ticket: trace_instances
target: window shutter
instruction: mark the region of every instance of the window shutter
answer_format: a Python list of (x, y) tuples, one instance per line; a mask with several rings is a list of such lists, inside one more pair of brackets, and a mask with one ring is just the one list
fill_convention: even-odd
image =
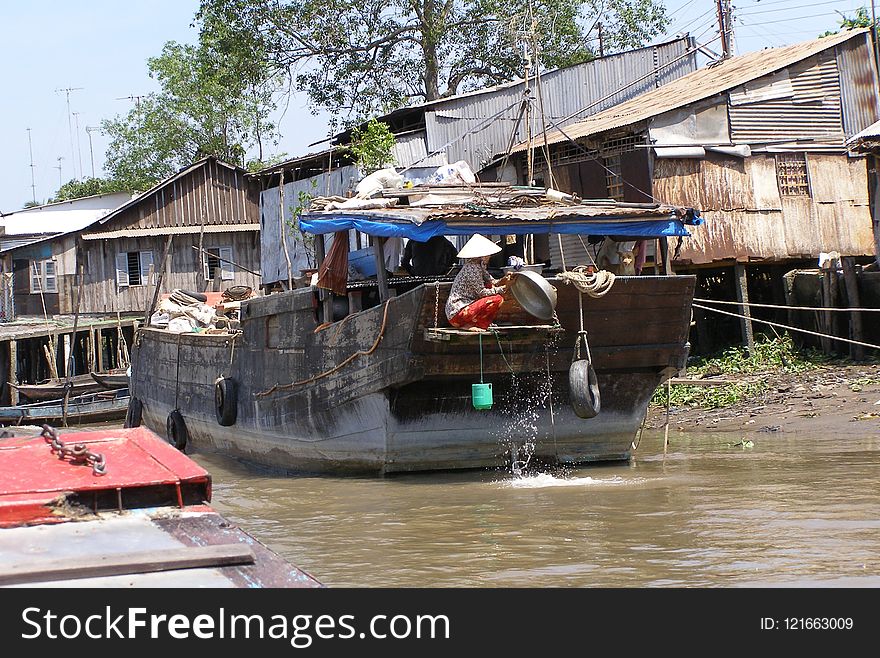
[(221, 247), (219, 250), (220, 263), (221, 267), (221, 280), (234, 280), (234, 267), (230, 261), (232, 260), (232, 247)]
[(120, 288), (129, 286), (128, 264), (127, 253), (121, 252), (116, 255), (116, 276), (117, 286)]
[[(141, 281), (143, 285), (153, 284), (154, 282), (150, 277), (150, 271), (153, 264), (153, 255), (152, 251), (143, 251), (139, 253), (140, 265)], [(151, 278), (155, 279), (155, 271), (153, 271), (153, 277)]]

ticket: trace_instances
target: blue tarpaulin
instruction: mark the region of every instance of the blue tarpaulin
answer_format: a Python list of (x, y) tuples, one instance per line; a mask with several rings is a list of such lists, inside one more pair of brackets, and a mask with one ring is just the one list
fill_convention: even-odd
[[(669, 237), (690, 235), (681, 220), (669, 217), (647, 220), (592, 220), (569, 221), (559, 220), (529, 221), (481, 221), (478, 217), (472, 220), (449, 223), (443, 220), (428, 220), (418, 224), (404, 220), (400, 221), (379, 221), (355, 214), (335, 213), (331, 216), (301, 215), (300, 226), (303, 231), (315, 234), (324, 234), (344, 230), (355, 229), (365, 234), (384, 237), (403, 237), (423, 242), (437, 235), (470, 235), (476, 233), (483, 233), (500, 235), (557, 233), (562, 234), (605, 235), (641, 237)], [(702, 223), (702, 219), (697, 217), (691, 223)]]

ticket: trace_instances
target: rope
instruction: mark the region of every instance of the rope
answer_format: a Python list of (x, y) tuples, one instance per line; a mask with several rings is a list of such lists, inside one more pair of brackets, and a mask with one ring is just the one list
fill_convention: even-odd
[(706, 303), (725, 304), (730, 305), (789, 310), (814, 311), (856, 312), (880, 312), (880, 308), (853, 308), (821, 307), (793, 306), (742, 302), (727, 301), (704, 299), (694, 297), (694, 301)]
[(479, 343), (480, 365), (480, 384), (484, 383), (483, 380), (483, 362), (482, 339), (482, 331), (479, 335)]
[(874, 349), (880, 350), (880, 345), (871, 344), (840, 337), (782, 324), (755, 318), (749, 318), (741, 314), (733, 313), (693, 303), (693, 307), (715, 312), (721, 314), (749, 320), (752, 322), (757, 322), (780, 328), (803, 333), (819, 337), (866, 347)]
[(385, 302), (385, 307), (381, 326), (378, 334), (373, 344), (368, 351), (361, 350), (351, 355), (336, 366), (319, 374), (303, 380), (282, 385), (276, 384), (272, 387), (264, 391), (255, 393), (254, 397), (260, 398), (265, 397), (277, 391), (287, 390), (291, 390), (296, 387), (307, 384), (327, 376), (331, 375), (350, 363), (355, 359), (361, 356), (366, 356), (372, 354), (377, 348), (383, 336), (386, 327), (389, 304), (390, 300)]
[(562, 280), (566, 284), (572, 284), (582, 293), (588, 294), (590, 297), (599, 298), (608, 293), (613, 285), (615, 280), (615, 274), (606, 270), (600, 270), (590, 273), (586, 266), (577, 266), (571, 271), (567, 271), (557, 274), (557, 278)]

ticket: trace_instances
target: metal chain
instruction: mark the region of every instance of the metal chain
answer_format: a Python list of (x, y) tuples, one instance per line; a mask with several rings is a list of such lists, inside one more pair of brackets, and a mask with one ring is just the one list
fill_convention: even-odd
[(69, 456), (72, 464), (78, 464), (91, 465), (93, 474), (97, 476), (103, 475), (107, 472), (105, 459), (103, 455), (99, 453), (93, 453), (87, 449), (85, 444), (74, 444), (73, 448), (66, 447), (64, 443), (59, 437), (57, 431), (49, 425), (43, 425), (41, 435), (51, 447), (52, 452), (58, 454), (59, 459), (63, 460)]
[(439, 300), (439, 290), (440, 282), (436, 280), (435, 285), (435, 298), (434, 321), (434, 328), (438, 328)]

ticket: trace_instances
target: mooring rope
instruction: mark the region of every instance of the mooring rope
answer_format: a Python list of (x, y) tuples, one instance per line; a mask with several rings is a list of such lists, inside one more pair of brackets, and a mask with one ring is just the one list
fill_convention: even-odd
[(577, 266), (572, 270), (559, 273), (555, 276), (566, 284), (574, 285), (579, 291), (588, 295), (594, 298), (600, 298), (609, 292), (613, 285), (615, 280), (615, 276), (612, 272), (605, 270), (599, 270), (595, 272), (590, 272), (587, 268), (587, 266)]
[(747, 320), (785, 329), (819, 337), (875, 349), (880, 350), (880, 345), (872, 344), (822, 333), (783, 324), (755, 318), (750, 318), (744, 315), (709, 307), (694, 303), (693, 307)]
[(762, 308), (799, 311), (820, 311), (843, 312), (880, 312), (880, 308), (865, 308), (851, 307), (847, 308), (833, 307), (820, 307), (798, 306), (779, 305), (748, 302), (725, 301), (719, 300), (703, 299), (694, 297), (693, 301), (707, 303), (731, 305)]
[(381, 327), (373, 344), (368, 350), (361, 350), (351, 355), (334, 367), (319, 374), (303, 380), (286, 384), (276, 384), (269, 389), (260, 392), (254, 393), (254, 397), (260, 398), (265, 397), (277, 391), (290, 390), (296, 387), (313, 382), (319, 379), (330, 375), (336, 372), (360, 356), (366, 356), (372, 354), (377, 348), (383, 337), (386, 326), (390, 299), (384, 303), (385, 305)]

